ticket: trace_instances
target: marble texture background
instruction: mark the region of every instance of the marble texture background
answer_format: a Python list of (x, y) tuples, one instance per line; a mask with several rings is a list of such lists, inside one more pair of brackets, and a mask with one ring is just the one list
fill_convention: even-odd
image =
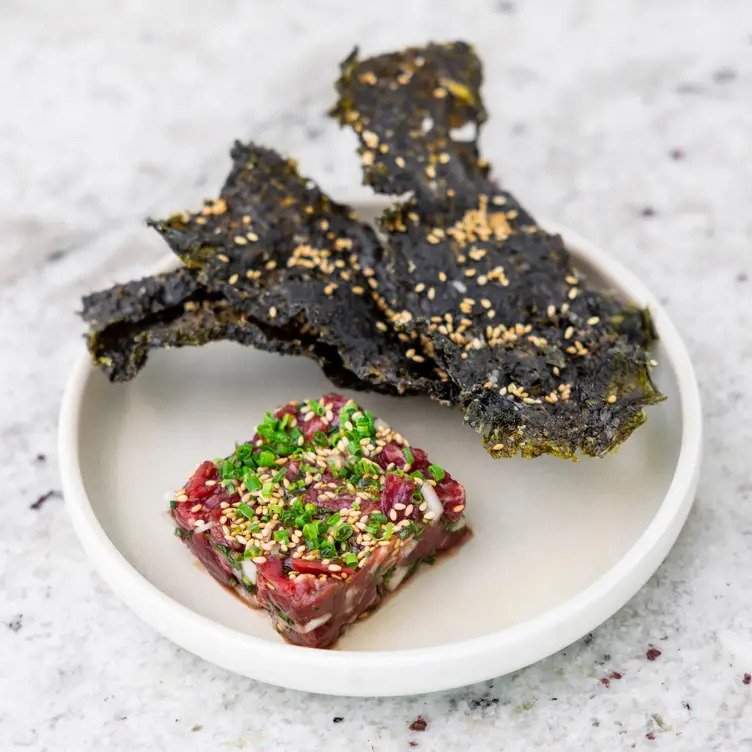
[[(0, 530), (0, 749), (45, 750), (397, 750), (552, 750), (609, 749), (752, 750), (752, 687), (743, 677), (752, 670), (752, 452), (752, 306), (752, 6), (744, 0), (570, 1), (353, 2), (32, 2), (0, 0), (0, 428), (4, 456), (0, 468), (5, 522)], [(80, 323), (73, 313), (82, 292), (143, 273), (162, 252), (161, 241), (143, 226), (143, 217), (191, 205), (215, 191), (227, 167), (226, 150), (234, 137), (253, 137), (291, 153), (337, 197), (363, 196), (350, 138), (325, 117), (337, 63), (357, 41), (367, 54), (425, 40), (459, 37), (475, 42), (487, 65), (485, 95), (493, 117), (482, 142), (499, 175), (538, 214), (566, 223), (607, 247), (657, 291), (686, 338), (703, 390), (707, 439), (698, 501), (668, 560), (633, 600), (592, 635), (532, 667), (488, 683), (451, 692), (402, 699), (340, 700), (276, 689), (225, 672), (178, 649), (142, 624), (109, 592), (89, 565), (71, 529), (60, 498), (55, 445), (56, 416), (66, 373), (82, 348)], [(419, 713), (429, 722), (423, 733), (407, 729)], [(623, 675), (606, 687), (599, 679), (614, 670)], [(645, 657), (650, 643), (662, 651), (654, 662)]]

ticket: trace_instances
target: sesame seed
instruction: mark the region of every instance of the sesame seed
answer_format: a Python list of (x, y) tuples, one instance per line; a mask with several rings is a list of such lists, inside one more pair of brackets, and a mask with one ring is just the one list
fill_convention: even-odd
[(241, 236), (236, 236), (232, 239), (236, 245), (242, 246), (246, 245), (248, 241), (245, 237)]

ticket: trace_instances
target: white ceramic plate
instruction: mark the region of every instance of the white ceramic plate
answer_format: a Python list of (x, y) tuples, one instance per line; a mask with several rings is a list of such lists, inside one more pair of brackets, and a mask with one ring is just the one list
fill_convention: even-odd
[(476, 434), (463, 425), (460, 413), (419, 398), (392, 398), (369, 394), (352, 394), (408, 436), (467, 485), (468, 517), (476, 535), (462, 548), (432, 567), (425, 567), (366, 621), (354, 625), (331, 651), (308, 649), (284, 644), (264, 612), (249, 609), (205, 573), (174, 534), (165, 510), (169, 492), (182, 483), (199, 461), (228, 453), (236, 439), (247, 437), (266, 409), (294, 398), (315, 397), (332, 388), (314, 364), (302, 358), (284, 358), (227, 343), (154, 354), (143, 372), (131, 383), (113, 385), (91, 367), (83, 352), (68, 383), (60, 419), (60, 456), (65, 497), (73, 524), (96, 569), (128, 606), (153, 627), (184, 648), (230, 670), (276, 685), (322, 693), (373, 696), (419, 693), (460, 686), (513, 671), (553, 653), (587, 633), (619, 609), (655, 571), (677, 537), (690, 508), (697, 483), (701, 442), (701, 411), (695, 376), (684, 345), (665, 311), (637, 278), (587, 241), (557, 226), (581, 269), (651, 310), (660, 336), (655, 379), (669, 400), (649, 409), (649, 419), (618, 452), (604, 459), (568, 462), (550, 458), (493, 461), (483, 450)]

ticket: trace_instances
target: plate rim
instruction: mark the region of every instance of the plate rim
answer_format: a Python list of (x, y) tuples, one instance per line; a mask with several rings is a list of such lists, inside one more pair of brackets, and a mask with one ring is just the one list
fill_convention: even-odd
[(277, 686), (317, 693), (345, 696), (398, 696), (451, 689), (513, 672), (553, 654), (596, 628), (632, 598), (654, 573), (672, 547), (689, 514), (698, 484), (702, 443), (702, 416), (700, 395), (692, 363), (681, 336), (662, 305), (638, 277), (594, 243), (559, 223), (543, 222), (545, 229), (560, 234), (575, 259), (583, 259), (608, 281), (650, 311), (677, 383), (682, 425), (679, 453), (670, 485), (654, 516), (622, 557), (586, 588), (549, 610), (496, 632), (435, 646), (382, 651), (321, 650), (277, 643), (232, 629), (199, 614), (167, 595), (138, 571), (115, 546), (99, 522), (85, 490), (79, 459), (79, 429), (84, 395), (89, 378), (96, 372), (86, 351), (79, 356), (68, 379), (61, 404), (58, 427), (58, 445), (62, 486), (66, 507), (75, 532), (95, 569), (119, 598), (147, 624), (183, 648), (223, 668)]

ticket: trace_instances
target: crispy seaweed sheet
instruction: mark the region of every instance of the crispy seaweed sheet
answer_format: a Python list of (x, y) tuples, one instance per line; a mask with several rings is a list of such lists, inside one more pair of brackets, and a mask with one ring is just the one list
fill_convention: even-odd
[(235, 310), (268, 327), (299, 330), (338, 354), (342, 367), (373, 389), (397, 393), (428, 392), (446, 401), (454, 386), (435, 370), (434, 364), (418, 355), (410, 357), (404, 344), (407, 335), (396, 333), (387, 323), (387, 313), (379, 308), (377, 269), (381, 264), (382, 246), (371, 227), (357, 220), (350, 208), (330, 200), (313, 181), (299, 174), (295, 163), (266, 148), (238, 143), (232, 148), (233, 167), (218, 198), (194, 213), (185, 212), (152, 224), (186, 265), (196, 271), (198, 281), (210, 291), (221, 295)]
[(362, 389), (370, 387), (344, 368), (337, 352), (304, 332), (303, 327), (293, 322), (286, 328), (268, 326), (235, 309), (217, 293), (212, 293), (199, 283), (195, 272), (183, 268), (156, 275), (109, 288), (84, 297), (82, 316), (89, 325), (87, 344), (93, 359), (113, 382), (131, 380), (145, 364), (150, 351), (156, 349), (203, 345), (213, 341), (232, 341), (264, 350), (289, 355), (307, 355), (317, 360), (332, 381), (339, 387)]
[[(388, 242), (379, 278), (391, 324), (421, 345), (423, 355), (435, 361), (455, 386), (468, 423), (482, 435), (485, 446), (495, 456), (554, 454), (563, 457), (604, 454), (623, 441), (645, 418), (643, 407), (663, 398), (651, 383), (646, 347), (655, 336), (648, 314), (590, 287), (574, 268), (560, 238), (541, 229), (513, 196), (491, 182), (473, 144), (459, 149), (446, 137), (459, 120), (482, 124), (485, 111), (479, 95), (479, 63), (471, 47), (459, 43), (404, 51), (359, 62), (353, 54), (343, 63), (335, 114), (359, 133), (364, 151), (372, 133), (389, 146), (387, 152), (364, 161), (365, 180), (381, 192), (412, 191), (412, 196), (384, 213), (380, 223)], [(414, 124), (429, 117), (430, 129), (417, 129)], [(403, 128), (394, 114), (404, 112)]]
[(341, 75), (335, 85), (340, 96), (331, 114), (355, 131), (360, 141), (359, 151), (365, 182), (380, 193), (397, 195), (412, 192), (423, 207), (449, 195), (459, 202), (488, 186), (487, 166), (478, 156), (477, 138), (480, 128), (487, 116), (480, 95), (482, 64), (472, 48), (462, 41), (445, 44), (430, 44), (424, 47), (358, 60), (357, 47), (341, 65)]
[(478, 133), (487, 116), (480, 94), (482, 65), (470, 45), (455, 41), (359, 60), (356, 49), (342, 64), (333, 115), (357, 133), (364, 180), (379, 193), (404, 196), (380, 217), (381, 236), (356, 218), (351, 209), (330, 199), (288, 159), (267, 148), (237, 142), (232, 150), (232, 169), (217, 199), (206, 201), (200, 210), (149, 221), (185, 265), (176, 271), (113, 287), (85, 298), (83, 316), (89, 325), (88, 344), (93, 357), (113, 381), (131, 379), (145, 363), (149, 350), (229, 340), (271, 351), (312, 357), (337, 385), (396, 394), (425, 393), (446, 404), (459, 405), (493, 456), (554, 454), (561, 457), (600, 456), (617, 446), (645, 419), (644, 407), (663, 398), (650, 379), (648, 347), (655, 336), (649, 314), (592, 285), (575, 268), (561, 238), (544, 231), (511, 194), (497, 186), (478, 150)]

